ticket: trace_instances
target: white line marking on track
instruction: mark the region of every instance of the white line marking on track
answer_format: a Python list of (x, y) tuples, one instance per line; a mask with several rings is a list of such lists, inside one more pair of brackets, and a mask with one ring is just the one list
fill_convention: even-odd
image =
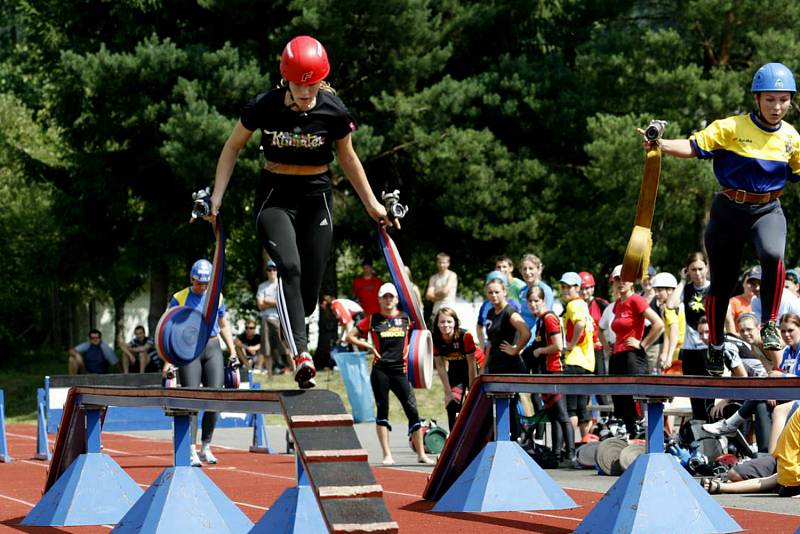
[(34, 465), (45, 468), (46, 470), (49, 466), (49, 463), (40, 461), (35, 461), (27, 460), (21, 459), (23, 460), (18, 460), (22, 463), (31, 464), (29, 465)]
[(32, 508), (36, 505), (35, 504), (22, 500), (18, 499), (8, 496), (0, 494), (0, 498), (4, 498), (11, 501), (25, 505)]

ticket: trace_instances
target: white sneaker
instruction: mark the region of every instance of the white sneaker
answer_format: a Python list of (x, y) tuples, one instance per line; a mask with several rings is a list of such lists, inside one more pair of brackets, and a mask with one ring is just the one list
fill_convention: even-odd
[(199, 457), (203, 461), (208, 464), (217, 464), (217, 460), (211, 451), (210, 444), (204, 444), (201, 449)]
[(191, 447), (190, 465), (193, 467), (201, 467), (201, 461), (196, 450), (194, 446)]
[(710, 434), (719, 436), (720, 435), (724, 435), (733, 434), (738, 430), (737, 426), (732, 425), (727, 422), (728, 421), (723, 419), (714, 423), (703, 424), (702, 427), (704, 431)]

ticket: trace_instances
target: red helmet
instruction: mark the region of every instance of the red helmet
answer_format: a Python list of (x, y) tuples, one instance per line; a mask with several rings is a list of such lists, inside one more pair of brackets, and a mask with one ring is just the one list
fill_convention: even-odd
[(588, 272), (579, 272), (579, 276), (581, 280), (581, 288), (589, 287), (593, 287), (596, 285), (592, 274)]
[(283, 78), (291, 82), (303, 85), (312, 85), (325, 79), (330, 71), (330, 67), (326, 51), (320, 42), (311, 36), (299, 36), (292, 39), (283, 50), (280, 66), (280, 71)]

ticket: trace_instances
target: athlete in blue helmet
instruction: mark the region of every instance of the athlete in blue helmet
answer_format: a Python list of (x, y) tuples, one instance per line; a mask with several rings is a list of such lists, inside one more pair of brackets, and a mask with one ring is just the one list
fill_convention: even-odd
[[(783, 121), (796, 91), (795, 79), (790, 69), (781, 63), (767, 63), (756, 71), (751, 86), (756, 109), (748, 114), (729, 117), (717, 121), (686, 139), (644, 141), (647, 150), (657, 143), (661, 146), (663, 153), (682, 158), (714, 159), (713, 168), (721, 187), (713, 200), (704, 238), (711, 272), (711, 285), (705, 303), (705, 310), (710, 330), (709, 348), (706, 371), (713, 375), (721, 374), (723, 369), (724, 323), (729, 301), (737, 282), (744, 245), (750, 239), (758, 255), (762, 269), (761, 298), (763, 303), (761, 317), (762, 324), (761, 335), (766, 350), (778, 351), (782, 344), (776, 324), (785, 275), (784, 256), (786, 233), (786, 221), (779, 199), (788, 180), (795, 182), (800, 180), (800, 134), (788, 123)], [(692, 361), (690, 367), (697, 368)]]
[[(226, 308), (222, 294), (220, 294), (218, 312), (208, 342), (202, 354), (187, 365), (177, 369), (181, 387), (199, 388), (202, 382), (203, 387), (216, 388), (223, 388), (225, 362), (219, 338), (222, 338), (229, 350), (231, 359), (236, 359), (233, 336), (226, 314)], [(208, 260), (200, 259), (193, 264), (190, 271), (190, 286), (174, 294), (167, 307), (186, 306), (201, 311), (204, 295), (211, 279), (213, 266)], [(218, 416), (216, 412), (204, 411), (202, 423), (201, 448), (199, 456), (195, 448), (197, 429), (196, 416), (192, 416), (191, 441), (191, 465), (201, 466), (201, 460), (209, 464), (216, 464), (217, 460), (210, 447)], [(247, 366), (247, 360), (243, 359), (242, 364)], [(165, 375), (168, 370), (165, 365)]]

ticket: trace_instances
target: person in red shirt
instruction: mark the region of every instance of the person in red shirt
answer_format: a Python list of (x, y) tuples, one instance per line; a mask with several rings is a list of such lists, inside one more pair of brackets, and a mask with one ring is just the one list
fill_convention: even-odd
[[(562, 353), (564, 346), (564, 338), (559, 317), (547, 307), (544, 290), (537, 286), (529, 291), (527, 295), (527, 305), (537, 319), (536, 334), (533, 343), (532, 357), (544, 361), (543, 367), (546, 374), (563, 374), (564, 368), (562, 357)], [(557, 392), (556, 394), (543, 394), (542, 398), (548, 418), (552, 425), (552, 437), (553, 449), (556, 454), (560, 454), (564, 448), (559, 467), (572, 467), (575, 462), (575, 433), (567, 411), (566, 396)]]
[[(612, 272), (612, 280), (620, 296), (614, 304), (614, 319), (610, 326), (616, 337), (609, 363), (609, 372), (613, 375), (634, 375), (647, 373), (647, 359), (646, 350), (660, 335), (664, 328), (663, 320), (649, 305), (646, 299), (633, 291), (633, 283), (624, 281), (620, 277), (622, 266), (618, 265)], [(636, 437), (636, 407), (632, 396), (612, 395), (616, 416), (623, 420), (630, 438)], [(650, 331), (644, 336), (645, 319), (651, 323)]]
[(374, 275), (374, 270), (371, 262), (367, 260), (362, 263), (363, 275), (356, 277), (353, 281), (351, 291), (357, 302), (361, 305), (364, 310), (365, 315), (375, 314), (380, 312), (380, 308), (378, 296), (378, 290), (383, 283), (381, 279)]

